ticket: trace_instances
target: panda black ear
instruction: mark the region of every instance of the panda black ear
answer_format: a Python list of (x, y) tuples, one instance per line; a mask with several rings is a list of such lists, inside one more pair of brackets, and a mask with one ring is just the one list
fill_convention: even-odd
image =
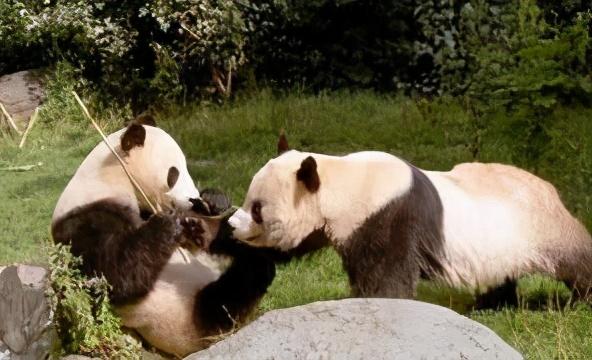
[(123, 151), (127, 152), (136, 146), (143, 146), (145, 139), (146, 135), (146, 131), (143, 126), (138, 124), (132, 123), (127, 129), (121, 138), (121, 147)]
[(313, 193), (319, 190), (320, 184), (320, 179), (317, 170), (317, 164), (315, 160), (312, 156), (308, 156), (307, 158), (302, 161), (300, 169), (296, 172), (297, 180), (302, 182), (309, 191)]
[(277, 154), (278, 156), (290, 150), (289, 146), (285, 133), (284, 129), (281, 129), (277, 145)]
[(150, 126), (157, 127), (156, 121), (152, 115), (148, 113), (143, 113), (139, 115), (132, 122), (140, 125), (146, 125)]

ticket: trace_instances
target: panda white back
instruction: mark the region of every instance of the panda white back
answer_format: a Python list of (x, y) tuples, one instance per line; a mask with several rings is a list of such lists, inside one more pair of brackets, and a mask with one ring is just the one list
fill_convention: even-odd
[[(541, 272), (557, 276), (562, 275), (557, 263), (562, 259), (571, 257), (572, 268), (580, 266), (584, 273), (591, 271), (585, 260), (592, 252), (592, 240), (584, 227), (564, 207), (555, 188), (547, 182), (523, 170), (511, 166), (499, 164), (467, 163), (458, 165), (448, 172), (425, 172), (437, 189), (444, 208), (444, 231), (446, 242), (447, 259), (445, 263), (450, 282), (454, 285), (465, 285), (483, 290), (501, 283), (507, 278), (516, 278), (526, 273)], [(582, 255), (571, 254), (575, 251)]]
[(473, 197), (445, 174), (425, 172), (438, 191), (444, 208), (443, 229), (445, 240), (446, 259), (443, 263), (446, 269), (446, 282), (455, 286), (464, 286), (481, 289), (501, 283), (507, 277), (515, 278), (535, 268), (535, 266), (543, 270), (544, 260), (528, 240), (528, 230), (524, 226), (526, 218), (515, 205), (505, 199), (492, 196)]

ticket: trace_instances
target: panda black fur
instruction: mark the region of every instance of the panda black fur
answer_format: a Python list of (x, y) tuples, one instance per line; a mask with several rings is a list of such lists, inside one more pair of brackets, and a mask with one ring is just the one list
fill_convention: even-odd
[[(223, 194), (207, 190), (200, 195), (188, 173), (183, 153), (174, 140), (160, 128), (133, 123), (127, 128), (110, 135), (109, 140), (124, 159), (136, 179), (151, 199), (155, 199), (165, 209), (159, 214), (151, 215), (146, 205), (137, 194), (113, 155), (102, 142), (85, 159), (58, 200), (52, 221), (52, 234), (55, 242), (70, 244), (73, 254), (83, 258), (82, 272), (90, 276), (103, 274), (112, 286), (110, 297), (125, 326), (135, 329), (147, 342), (163, 351), (179, 356), (196, 351), (208, 345), (207, 337), (230, 329), (236, 320), (244, 320), (257, 304), (275, 275), (275, 265), (261, 251), (239, 244), (232, 238), (226, 221), (219, 220), (216, 225), (192, 221), (182, 225), (186, 213), (206, 200), (213, 216), (229, 208), (230, 202)], [(188, 241), (184, 233), (189, 232), (218, 253), (232, 256), (232, 263), (223, 273), (204, 254), (193, 254), (179, 247)], [(211, 227), (222, 230), (207, 233)]]
[(288, 250), (298, 245), (311, 234), (324, 235), (341, 256), (355, 296), (374, 297), (413, 297), (420, 277), (435, 279), (454, 286), (466, 286), (482, 293), (514, 284), (514, 279), (524, 274), (538, 272), (547, 273), (575, 287), (583, 294), (592, 286), (592, 239), (584, 227), (565, 209), (554, 186), (525, 171), (508, 165), (472, 163), (458, 165), (448, 172), (424, 171), (390, 154), (378, 152), (359, 152), (340, 157), (300, 152), (292, 150), (272, 159), (254, 176), (242, 207), (230, 219), (236, 237), (253, 245)]

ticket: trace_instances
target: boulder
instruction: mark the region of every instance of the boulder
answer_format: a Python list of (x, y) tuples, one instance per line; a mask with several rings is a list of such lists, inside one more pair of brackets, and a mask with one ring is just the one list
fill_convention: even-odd
[(11, 116), (21, 130), (24, 130), (24, 125), (29, 119), (33, 112), (45, 99), (45, 93), (40, 70), (28, 70), (6, 75), (0, 77), (0, 102), (4, 105)]
[(207, 349), (189, 356), (185, 360), (218, 359), (384, 359), (473, 359), (477, 360), (498, 359), (510, 360), (523, 359), (521, 355), (488, 328), (447, 308), (417, 301), (397, 299), (347, 299), (338, 301), (319, 302), (292, 308), (270, 311), (234, 334)]
[(5, 267), (0, 273), (0, 342), (4, 343), (0, 347), (0, 359), (8, 354), (12, 360), (21, 359), (43, 359), (48, 354), (55, 335), (50, 323), (51, 317), (49, 306), (45, 294), (45, 287), (47, 272), (44, 268), (26, 265), (18, 265)]

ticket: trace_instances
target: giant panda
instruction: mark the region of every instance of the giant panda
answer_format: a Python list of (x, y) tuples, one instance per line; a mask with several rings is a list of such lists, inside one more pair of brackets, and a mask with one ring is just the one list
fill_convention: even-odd
[[(231, 205), (226, 197), (214, 191), (199, 193), (187, 170), (185, 156), (173, 138), (159, 128), (134, 122), (126, 128), (109, 135), (108, 139), (125, 161), (130, 171), (148, 196), (163, 208), (158, 214), (151, 214), (148, 206), (135, 189), (114, 156), (103, 142), (94, 148), (79, 167), (58, 200), (52, 219), (52, 234), (55, 242), (69, 244), (74, 255), (83, 257), (82, 271), (89, 276), (104, 275), (112, 287), (110, 298), (122, 320), (124, 326), (134, 329), (151, 345), (167, 353), (180, 356), (202, 349), (209, 344), (208, 337), (227, 331), (250, 314), (275, 276), (274, 262), (261, 255), (259, 250), (238, 243), (232, 238), (228, 225), (220, 219), (202, 221), (197, 215), (215, 215), (223, 212)], [(200, 251), (187, 251), (180, 246), (194, 250), (198, 248), (213, 249), (213, 253), (231, 255), (231, 264), (224, 272)]]
[(585, 227), (566, 210), (556, 190), (551, 184), (528, 172), (512, 166), (492, 163), (463, 163), (446, 172), (422, 170), (391, 154), (373, 151), (358, 152), (343, 156), (332, 156), (286, 149), (286, 138), (280, 138), (279, 150), (282, 154), (268, 162), (254, 175), (242, 206), (229, 220), (236, 238), (255, 246), (290, 249), (313, 236), (326, 238), (341, 256), (354, 296), (409, 298), (416, 296), (416, 285), (421, 277), (437, 280), (453, 286), (470, 288), (484, 297), (483, 302), (496, 301), (487, 296), (515, 286), (515, 279), (524, 274), (538, 272), (549, 274), (568, 283), (585, 294), (592, 284), (592, 240)]

